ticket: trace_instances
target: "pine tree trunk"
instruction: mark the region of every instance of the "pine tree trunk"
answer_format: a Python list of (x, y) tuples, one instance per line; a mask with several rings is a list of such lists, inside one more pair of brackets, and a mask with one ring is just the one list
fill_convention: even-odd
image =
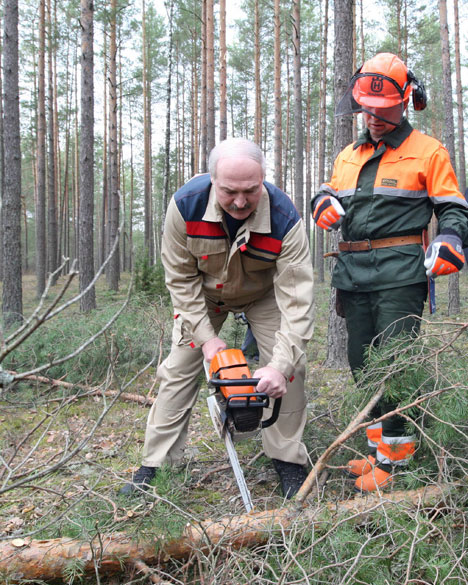
[(219, 133), (220, 141), (227, 139), (227, 86), (226, 53), (226, 0), (220, 0), (219, 5), (220, 20), (219, 31), (219, 90), (220, 94), (219, 103), (219, 110), (220, 126)]
[(208, 157), (215, 144), (215, 101), (214, 68), (214, 0), (207, 0), (206, 5), (206, 46), (207, 60), (206, 58), (207, 67), (206, 71), (207, 77), (207, 118), (206, 122), (207, 126), (207, 135), (206, 152)]
[(458, 4), (458, 0), (454, 0), (454, 16), (455, 38), (455, 65), (456, 81), (457, 109), (459, 156), (459, 176), (460, 191), (464, 194), (467, 186), (466, 177), (465, 145), (464, 128), (464, 110), (463, 93), (461, 67), (460, 48), (460, 28)]
[[(334, 60), (335, 67), (334, 88), (335, 101), (338, 101), (345, 92), (353, 72), (353, 3), (346, 0), (335, 0), (335, 37)], [(326, 363), (328, 367), (344, 367), (347, 363), (347, 333), (344, 319), (338, 316), (335, 309), (336, 299), (336, 292), (333, 288), (330, 297), (328, 332), (327, 344), (328, 350)], [(352, 116), (335, 117), (334, 138), (334, 147), (333, 160), (342, 149), (352, 141)], [(337, 243), (340, 234), (334, 231), (331, 237), (331, 249), (337, 249)]]
[(200, 141), (199, 172), (203, 173), (207, 172), (207, 4), (208, 0), (202, 0), (202, 23), (201, 46), (201, 84), (200, 107)]
[(2, 204), (2, 215), (1, 234), (3, 250), (3, 277), (2, 310), (5, 326), (9, 326), (22, 320), (23, 307), (22, 302), (22, 271), (21, 248), (21, 153), (19, 108), (18, 53), (18, 0), (4, 0), (4, 6), (3, 78), (4, 98), (4, 158), (5, 166), (3, 199)]
[(144, 0), (142, 3), (142, 55), (143, 59), (142, 70), (143, 99), (144, 135), (144, 246), (151, 266), (154, 262), (153, 225), (152, 179), (152, 142), (151, 87), (148, 77), (149, 72), (148, 45), (146, 33), (146, 5)]
[(39, 43), (38, 66), (38, 97), (37, 132), (37, 187), (36, 210), (36, 219), (35, 223), (36, 231), (36, 293), (38, 298), (40, 298), (45, 288), (46, 280), (46, 126), (45, 103), (45, 0), (40, 0), (39, 7)]
[[(3, 221), (2, 217), (3, 211), (3, 200), (5, 187), (4, 166), (4, 128), (3, 124), (4, 114), (3, 105), (4, 101), (3, 90), (3, 64), (2, 60), (3, 50), (3, 40), (0, 35), (0, 282), (3, 281), (3, 243), (2, 239), (3, 227)], [(0, 30), (3, 30), (2, 16), (0, 14)]]
[(307, 73), (306, 123), (305, 152), (305, 216), (304, 218), (306, 231), (309, 243), (311, 240), (311, 220), (310, 205), (312, 194), (312, 120), (312, 110), (311, 89), (312, 85), (311, 76), (310, 55), (308, 58)]
[(451, 76), (450, 46), (449, 41), (449, 34), (447, 18), (447, 4), (446, 0), (439, 0), (440, 30), (442, 50), (443, 93), (444, 109), (444, 142), (446, 147), (449, 152), (452, 165), (456, 173), (455, 141), (454, 134), (453, 105), (453, 100)]
[(132, 271), (134, 267), (133, 262), (134, 258), (133, 249), (133, 215), (135, 192), (134, 162), (133, 131), (132, 116), (131, 113), (129, 118), (130, 136), (130, 191), (129, 214), (129, 246), (130, 250), (129, 257), (129, 270)]
[[(444, 89), (443, 95), (445, 116), (444, 117), (444, 139), (445, 145), (449, 153), (453, 168), (456, 173), (455, 140), (454, 131), (453, 106), (451, 75), (450, 49), (447, 16), (447, 5), (446, 0), (439, 0), (440, 29), (442, 50), (443, 87)], [(448, 314), (453, 315), (460, 313), (460, 300), (459, 281), (458, 274), (449, 276)]]
[[(93, 0), (81, 0), (81, 47), (82, 51), (81, 60), (81, 110), (80, 175), (79, 254), (79, 283), (80, 293), (85, 290), (94, 277), (94, 60)], [(87, 312), (96, 308), (95, 288), (93, 287), (80, 299), (80, 307), (83, 312)]]
[(282, 152), (282, 115), (281, 92), (281, 30), (280, 7), (280, 0), (274, 0), (274, 179), (276, 186), (283, 189)]
[(255, 0), (254, 5), (254, 66), (255, 88), (255, 102), (254, 125), (254, 142), (261, 147), (262, 125), (261, 91), (261, 71), (260, 67), (261, 55), (260, 32), (260, 23), (259, 0)]
[[(198, 173), (200, 164), (199, 162), (200, 158), (199, 137), (199, 113), (198, 106), (199, 86), (197, 62), (195, 55), (192, 55), (192, 70), (191, 74), (192, 82), (192, 92), (191, 109), (192, 113), (191, 118), (191, 152), (192, 150), (191, 159), (191, 174), (192, 176)], [(194, 38), (192, 46), (197, 45)]]
[(294, 159), (295, 163), (294, 182), (294, 202), (302, 218), (304, 215), (304, 161), (303, 152), (304, 148), (303, 127), (301, 63), (301, 7), (300, 0), (293, 0), (292, 29), (292, 35), (294, 55), (293, 59), (294, 63), (294, 115), (295, 137), (295, 148)]
[(166, 100), (166, 118), (165, 141), (165, 162), (164, 175), (163, 198), (163, 204), (161, 222), (162, 227), (164, 224), (165, 216), (170, 196), (170, 164), (171, 150), (170, 145), (171, 129), (171, 103), (172, 81), (173, 53), (173, 1), (170, 2), (169, 17), (169, 35), (168, 58), (168, 74)]
[[(48, 201), (47, 250), (47, 269), (49, 273), (55, 272), (58, 266), (58, 242), (57, 207), (56, 176), (56, 154), (55, 139), (56, 135), (55, 128), (54, 93), (53, 59), (54, 51), (53, 47), (54, 31), (54, 23), (51, 8), (51, 0), (47, 0), (48, 24), (48, 162), (47, 166), (48, 172)], [(55, 284), (57, 275), (52, 283)]]
[(232, 550), (265, 545), (277, 533), (279, 539), (303, 526), (321, 536), (326, 529), (339, 523), (339, 518), (347, 517), (348, 524), (354, 521), (364, 523), (376, 508), (399, 510), (411, 508), (437, 510), (447, 498), (450, 492), (450, 486), (436, 484), (414, 490), (392, 491), (384, 496), (376, 494), (310, 506), (289, 505), (282, 508), (248, 513), (236, 516), (229, 515), (217, 521), (213, 519), (186, 525), (180, 537), (168, 540), (166, 534), (154, 534), (151, 539), (136, 538), (124, 533), (101, 534), (92, 543), (70, 538), (58, 538), (46, 540), (18, 539), (0, 541), (0, 570), (8, 575), (21, 574), (22, 578), (29, 581), (45, 580), (50, 581), (70, 582), (66, 577), (72, 562), (78, 563), (84, 577), (95, 577), (97, 570), (101, 576), (121, 574), (125, 569), (142, 561), (149, 566), (163, 565), (170, 561), (192, 558), (194, 554), (202, 555), (227, 554)]
[[(102, 167), (103, 171), (102, 199), (101, 206), (101, 229), (100, 252), (99, 265), (103, 263), (106, 257), (107, 251), (107, 234), (108, 220), (107, 216), (108, 200), (108, 193), (109, 189), (108, 182), (108, 138), (107, 123), (108, 101), (107, 83), (104, 83), (103, 92), (104, 92), (103, 101), (103, 118), (104, 122), (103, 127)], [(108, 71), (107, 64), (108, 59), (107, 50), (107, 31), (104, 31), (104, 48), (103, 52), (104, 72), (104, 80), (107, 80)]]
[[(120, 197), (118, 179), (118, 159), (117, 126), (117, 77), (116, 73), (117, 63), (117, 24), (116, 20), (117, 4), (117, 0), (112, 0), (111, 5), (110, 36), (109, 75), (109, 174), (110, 181), (109, 198), (109, 206), (110, 248), (112, 248), (118, 235), (119, 219), (119, 211)], [(109, 263), (109, 268), (107, 278), (109, 289), (114, 291), (118, 291), (120, 274), (119, 261), (119, 247), (118, 245)]]
[[(322, 56), (321, 55), (320, 78), (319, 107), (318, 138), (318, 185), (321, 186), (325, 180), (325, 159), (327, 135), (327, 120), (326, 109), (327, 87), (328, 31), (328, 15), (329, 5), (328, 0), (325, 1), (323, 24), (323, 40), (321, 44)], [(324, 255), (324, 242), (325, 232), (321, 229), (315, 229), (316, 239), (316, 243), (315, 266), (318, 272), (318, 281), (323, 283), (325, 278)]]

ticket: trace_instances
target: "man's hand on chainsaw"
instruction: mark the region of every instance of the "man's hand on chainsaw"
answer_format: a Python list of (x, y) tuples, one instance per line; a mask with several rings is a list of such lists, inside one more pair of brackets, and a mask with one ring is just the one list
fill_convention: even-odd
[(279, 398), (286, 394), (287, 390), (286, 383), (286, 379), (280, 371), (270, 366), (266, 366), (257, 370), (252, 376), (260, 379), (256, 388), (256, 392), (262, 392), (273, 398)]
[(227, 347), (226, 343), (218, 337), (214, 337), (203, 344), (202, 347), (204, 358), (207, 362), (211, 362), (211, 361), (218, 352), (226, 349)]

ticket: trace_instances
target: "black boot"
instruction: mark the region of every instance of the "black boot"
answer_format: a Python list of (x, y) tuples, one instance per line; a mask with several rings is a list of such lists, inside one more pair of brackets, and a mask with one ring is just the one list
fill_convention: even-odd
[(146, 491), (150, 486), (151, 480), (155, 477), (157, 468), (153, 467), (141, 466), (135, 473), (133, 476), (132, 481), (126, 484), (119, 490), (119, 494), (128, 496), (132, 494), (140, 489)]
[(283, 495), (286, 499), (290, 499), (294, 497), (301, 487), (308, 475), (303, 465), (284, 461), (276, 459), (272, 459), (273, 465), (280, 478), (281, 486)]

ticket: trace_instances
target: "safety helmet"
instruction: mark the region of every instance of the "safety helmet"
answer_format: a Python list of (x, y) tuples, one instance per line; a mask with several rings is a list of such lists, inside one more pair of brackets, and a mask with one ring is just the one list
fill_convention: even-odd
[(357, 75), (352, 91), (353, 96), (357, 103), (365, 107), (386, 108), (397, 106), (408, 99), (412, 90), (411, 84), (408, 79), (408, 70), (406, 66), (397, 56), (390, 53), (380, 53), (371, 59), (365, 62)]
[(416, 110), (424, 109), (426, 105), (426, 97), (424, 85), (420, 83), (402, 61), (396, 55), (389, 53), (379, 53), (367, 61), (363, 65), (353, 76), (346, 92), (336, 108), (336, 116), (364, 112), (395, 126), (400, 125), (411, 93), (413, 92), (413, 105)]

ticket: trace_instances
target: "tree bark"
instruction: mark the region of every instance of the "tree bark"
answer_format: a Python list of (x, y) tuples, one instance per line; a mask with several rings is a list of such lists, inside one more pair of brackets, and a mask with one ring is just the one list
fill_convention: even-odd
[(455, 38), (455, 62), (456, 84), (457, 106), (458, 137), (459, 151), (459, 174), (458, 174), (461, 192), (464, 194), (467, 186), (466, 179), (465, 139), (464, 134), (464, 112), (463, 91), (461, 69), (460, 46), (460, 28), (458, 4), (458, 0), (454, 0), (454, 16)]
[(254, 142), (261, 147), (262, 126), (261, 87), (261, 54), (260, 31), (260, 17), (259, 0), (255, 0), (254, 5), (254, 67), (255, 89), (255, 102), (254, 125)]
[(294, 54), (293, 58), (294, 66), (294, 116), (295, 138), (295, 148), (294, 159), (295, 163), (294, 184), (294, 202), (302, 218), (304, 215), (304, 158), (303, 152), (304, 148), (303, 125), (302, 90), (301, 63), (301, 7), (300, 0), (293, 0), (292, 29), (292, 34)]
[(220, 94), (219, 103), (220, 118), (219, 123), (220, 124), (219, 133), (220, 141), (227, 139), (227, 81), (226, 58), (226, 0), (220, 0), (219, 7), (220, 16), (219, 33), (219, 90)]
[[(117, 23), (116, 18), (117, 14), (117, 0), (111, 0), (110, 40), (109, 71), (109, 171), (110, 184), (109, 195), (109, 225), (110, 247), (112, 247), (118, 235), (120, 197), (118, 179), (118, 152), (117, 129), (117, 44)], [(118, 245), (109, 263), (107, 278), (109, 290), (117, 291), (119, 287), (120, 268), (119, 267), (119, 247)]]
[[(94, 278), (94, 121), (94, 36), (93, 17), (94, 7), (93, 0), (81, 0), (81, 86), (81, 126), (80, 157), (80, 202), (79, 225), (79, 288), (82, 293)], [(81, 311), (88, 312), (96, 308), (95, 288), (93, 286), (80, 300)]]
[(202, 0), (202, 21), (201, 44), (201, 77), (200, 100), (200, 142), (199, 165), (197, 172), (203, 173), (207, 172), (207, 4), (208, 0)]
[(161, 225), (164, 225), (165, 216), (170, 196), (169, 192), (170, 186), (170, 161), (171, 151), (170, 147), (171, 127), (171, 103), (172, 81), (173, 46), (173, 1), (170, 2), (169, 19), (169, 36), (168, 59), (168, 74), (166, 100), (166, 118), (165, 141), (165, 160), (164, 175), (163, 198), (163, 205), (161, 221)]
[(280, 0), (274, 0), (274, 178), (276, 186), (283, 190), (282, 154), (282, 115), (281, 92), (281, 29), (280, 6)]
[[(108, 127), (107, 123), (108, 103), (108, 96), (107, 87), (108, 85), (105, 81), (103, 91), (103, 118), (104, 122), (103, 127), (103, 132), (102, 163), (103, 175), (101, 211), (101, 224), (99, 264), (102, 265), (107, 255), (107, 237), (108, 225), (107, 210), (108, 192), (109, 188), (108, 183)], [(103, 56), (104, 68), (103, 72), (104, 80), (107, 80), (108, 70), (107, 63), (108, 59), (107, 44), (107, 31), (104, 29), (104, 43)]]
[(215, 101), (214, 68), (214, 0), (206, 0), (206, 81), (207, 91), (206, 95), (207, 99), (207, 117), (206, 121), (207, 129), (207, 134), (206, 153), (208, 157), (215, 144)]
[(144, 140), (144, 244), (145, 252), (148, 256), (151, 266), (154, 262), (153, 227), (152, 181), (152, 142), (151, 85), (148, 79), (149, 70), (148, 47), (146, 32), (146, 2), (143, 0), (142, 5), (142, 75), (143, 97), (143, 114), (144, 122), (143, 126)]
[(439, 0), (440, 31), (442, 50), (443, 96), (444, 108), (444, 142), (449, 153), (453, 168), (456, 172), (455, 142), (454, 135), (453, 102), (451, 74), (450, 48), (449, 39), (449, 34), (447, 16), (447, 4), (446, 0)]
[[(328, 0), (325, 0), (323, 23), (323, 41), (321, 44), (322, 55), (320, 69), (319, 115), (318, 126), (318, 185), (321, 186), (325, 180), (325, 160), (327, 136), (327, 117), (326, 110), (327, 88), (327, 74), (328, 70), (327, 65), (328, 53), (327, 49), (328, 41), (328, 15), (329, 5)], [(324, 248), (325, 230), (315, 228), (316, 240), (315, 266), (318, 272), (318, 280), (323, 283), (325, 278), (324, 253)]]
[(4, 5), (3, 77), (4, 97), (4, 159), (5, 163), (4, 186), (2, 206), (1, 243), (3, 247), (3, 277), (2, 310), (4, 322), (7, 327), (22, 320), (23, 307), (22, 300), (21, 222), (21, 149), (19, 108), (18, 53), (18, 0), (5, 0)]
[[(47, 272), (54, 273), (58, 267), (58, 236), (57, 213), (56, 168), (56, 149), (55, 140), (56, 136), (55, 127), (54, 88), (54, 73), (53, 69), (54, 55), (54, 21), (51, 8), (51, 0), (47, 0), (48, 26), (48, 159), (47, 163), (48, 177), (48, 208), (47, 237)], [(56, 281), (59, 275), (55, 275), (53, 285)]]
[[(335, 0), (335, 37), (334, 60), (335, 71), (334, 80), (334, 88), (335, 102), (337, 102), (345, 92), (352, 74), (354, 48), (353, 47), (353, 3), (348, 0)], [(347, 362), (347, 333), (344, 319), (338, 316), (335, 309), (336, 299), (336, 290), (332, 289), (330, 298), (328, 332), (327, 342), (328, 346), (326, 365), (330, 367), (344, 367)], [(335, 159), (339, 152), (352, 141), (352, 116), (340, 116), (335, 118), (334, 137), (334, 149), (333, 158)], [(331, 235), (332, 249), (337, 249), (337, 242), (339, 238), (339, 232), (335, 232)]]
[(40, 0), (39, 7), (39, 42), (38, 65), (38, 91), (37, 134), (37, 183), (36, 206), (36, 219), (35, 223), (36, 231), (36, 294), (39, 299), (45, 289), (46, 279), (46, 125), (45, 102), (45, 0)]
[[(450, 52), (449, 37), (447, 15), (447, 4), (446, 0), (439, 0), (440, 30), (442, 49), (443, 91), (444, 110), (444, 139), (445, 145), (449, 153), (452, 165), (456, 173), (455, 141), (454, 130), (453, 107)], [(448, 287), (449, 291), (448, 300), (448, 314), (452, 315), (460, 313), (460, 301), (459, 278), (459, 274), (452, 274), (449, 276)]]
[[(0, 35), (0, 282), (3, 281), (3, 243), (1, 235), (3, 231), (3, 222), (2, 215), (4, 191), (5, 187), (4, 164), (4, 128), (3, 124), (4, 114), (3, 106), (4, 102), (3, 89), (3, 64), (2, 60), (3, 50), (3, 40)], [(0, 18), (0, 30), (3, 30), (3, 20), (1, 15)]]

